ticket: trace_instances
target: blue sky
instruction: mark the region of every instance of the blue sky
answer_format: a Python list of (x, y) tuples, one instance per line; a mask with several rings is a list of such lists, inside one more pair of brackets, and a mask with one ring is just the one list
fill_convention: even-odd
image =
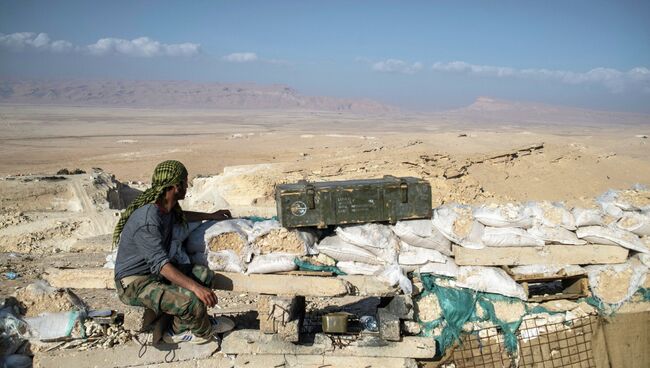
[(246, 82), (287, 84), (304, 94), (370, 98), (394, 105), (421, 110), (439, 110), (467, 105), (479, 96), (577, 106), (605, 110), (650, 112), (650, 1), (640, 1), (335, 1), (54, 1), (0, 0), (0, 77), (21, 77), (191, 80), (205, 82)]

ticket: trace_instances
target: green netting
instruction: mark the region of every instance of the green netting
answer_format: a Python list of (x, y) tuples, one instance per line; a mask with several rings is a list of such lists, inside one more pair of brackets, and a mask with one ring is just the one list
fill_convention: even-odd
[(258, 222), (260, 222), (270, 220), (277, 220), (277, 216), (274, 216), (270, 218), (267, 218), (259, 216), (250, 216), (244, 218), (253, 222), (253, 223)]
[[(441, 310), (441, 318), (433, 321), (426, 321), (418, 320), (422, 327), (422, 334), (426, 336), (432, 336), (434, 328), (442, 326), (440, 335), (434, 336), (439, 348), (438, 352), (441, 356), (447, 349), (460, 339), (464, 324), (468, 322), (474, 322), (489, 321), (502, 329), (504, 336), (504, 345), (509, 353), (514, 354), (517, 350), (517, 338), (515, 333), (521, 324), (523, 316), (518, 320), (513, 322), (502, 321), (495, 315), (494, 302), (500, 302), (524, 304), (521, 300), (496, 294), (478, 292), (468, 289), (443, 287), (435, 282), (444, 278), (428, 274), (421, 274), (420, 278), (423, 283), (425, 291), (419, 295), (419, 299), (434, 293), (437, 297)], [(477, 303), (485, 313), (477, 315)], [(537, 310), (547, 312), (544, 308)]]
[(650, 302), (650, 288), (644, 288), (642, 287), (638, 289), (637, 293), (639, 293), (642, 297), (643, 301)]
[(334, 266), (318, 265), (314, 265), (308, 262), (300, 260), (299, 258), (294, 258), (294, 263), (298, 266), (300, 270), (319, 271), (331, 272), (337, 275), (346, 275), (346, 273), (340, 270), (338, 267)]

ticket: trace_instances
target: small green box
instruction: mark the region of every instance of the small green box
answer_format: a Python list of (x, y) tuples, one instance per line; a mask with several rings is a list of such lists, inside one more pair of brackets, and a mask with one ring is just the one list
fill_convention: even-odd
[(431, 218), (432, 214), (431, 202), (432, 196), (430, 183), (422, 179), (411, 177), (402, 177), (386, 176), (381, 179), (374, 179), (322, 182), (312, 182), (302, 181), (297, 183), (277, 185), (275, 195), (278, 218), (283, 227), (299, 227), (314, 226), (322, 228), (332, 225), (351, 224), (373, 222), (389, 222), (393, 224), (399, 220), (410, 219)]

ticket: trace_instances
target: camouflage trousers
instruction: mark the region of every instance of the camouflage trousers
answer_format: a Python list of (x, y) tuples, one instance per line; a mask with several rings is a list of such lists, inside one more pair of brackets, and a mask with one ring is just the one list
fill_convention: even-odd
[[(198, 299), (194, 293), (184, 288), (171, 284), (160, 276), (150, 275), (129, 283), (125, 289), (120, 282), (116, 280), (116, 290), (119, 298), (124, 304), (145, 307), (151, 309), (158, 315), (165, 314), (174, 316), (172, 326), (174, 333), (179, 333), (189, 330), (196, 336), (207, 337), (211, 334), (211, 326), (206, 307), (202, 301)], [(214, 273), (206, 267), (198, 265), (182, 265), (176, 267), (185, 274), (206, 287), (213, 287)]]

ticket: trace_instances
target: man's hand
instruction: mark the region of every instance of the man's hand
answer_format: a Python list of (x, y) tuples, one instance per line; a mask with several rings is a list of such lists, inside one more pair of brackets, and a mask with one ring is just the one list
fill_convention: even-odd
[(195, 288), (190, 290), (208, 307), (212, 307), (218, 303), (218, 299), (215, 293), (210, 289), (197, 284)]
[(220, 210), (210, 214), (212, 220), (224, 220), (231, 219), (232, 217), (232, 215), (230, 211), (228, 210)]
[(221, 210), (211, 213), (198, 212), (188, 211), (183, 211), (187, 222), (192, 222), (208, 220), (216, 220), (218, 221), (230, 219), (232, 218), (232, 213), (228, 210)]

